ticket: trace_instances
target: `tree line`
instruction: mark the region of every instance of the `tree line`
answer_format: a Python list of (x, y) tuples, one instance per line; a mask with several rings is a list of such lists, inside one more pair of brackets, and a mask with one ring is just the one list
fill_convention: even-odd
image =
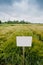
[(0, 20), (0, 24), (4, 23), (9, 24), (26, 24), (31, 23), (23, 20), (20, 21), (16, 20), (17, 21), (13, 20), (15, 21), (9, 21), (11, 20), (3, 22)]

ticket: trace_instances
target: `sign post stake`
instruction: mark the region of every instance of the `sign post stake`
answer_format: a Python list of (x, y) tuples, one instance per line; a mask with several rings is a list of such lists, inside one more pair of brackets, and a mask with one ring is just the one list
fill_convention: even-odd
[(24, 65), (24, 50), (25, 48), (23, 46), (23, 65)]

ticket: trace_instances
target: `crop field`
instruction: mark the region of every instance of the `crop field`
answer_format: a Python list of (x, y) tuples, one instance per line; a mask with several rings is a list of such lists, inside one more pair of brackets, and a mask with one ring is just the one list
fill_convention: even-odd
[(17, 47), (16, 44), (16, 36), (32, 36), (32, 46), (30, 47), (25, 47), (25, 54), (24, 61), (24, 65), (43, 65), (43, 24), (0, 24), (0, 65), (23, 65), (23, 53), (22, 49), (23, 51), (22, 47)]

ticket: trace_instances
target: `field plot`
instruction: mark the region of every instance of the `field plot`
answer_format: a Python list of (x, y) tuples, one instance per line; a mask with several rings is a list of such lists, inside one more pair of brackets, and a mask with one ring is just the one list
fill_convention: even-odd
[(27, 65), (43, 65), (43, 24), (1, 24), (0, 27), (0, 65), (22, 65), (23, 63), (23, 59), (22, 61), (23, 57), (22, 47), (17, 47), (16, 44), (16, 36), (32, 36), (32, 47), (31, 48), (29, 47), (30, 48), (26, 47), (25, 50), (25, 55), (24, 64)]

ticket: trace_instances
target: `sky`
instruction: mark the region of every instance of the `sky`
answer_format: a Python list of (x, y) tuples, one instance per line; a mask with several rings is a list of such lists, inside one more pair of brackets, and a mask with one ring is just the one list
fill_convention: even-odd
[(13, 20), (20, 20), (18, 21), (22, 20), (27, 21), (34, 23), (43, 23), (43, 0), (0, 0), (0, 20), (4, 22), (4, 21)]

